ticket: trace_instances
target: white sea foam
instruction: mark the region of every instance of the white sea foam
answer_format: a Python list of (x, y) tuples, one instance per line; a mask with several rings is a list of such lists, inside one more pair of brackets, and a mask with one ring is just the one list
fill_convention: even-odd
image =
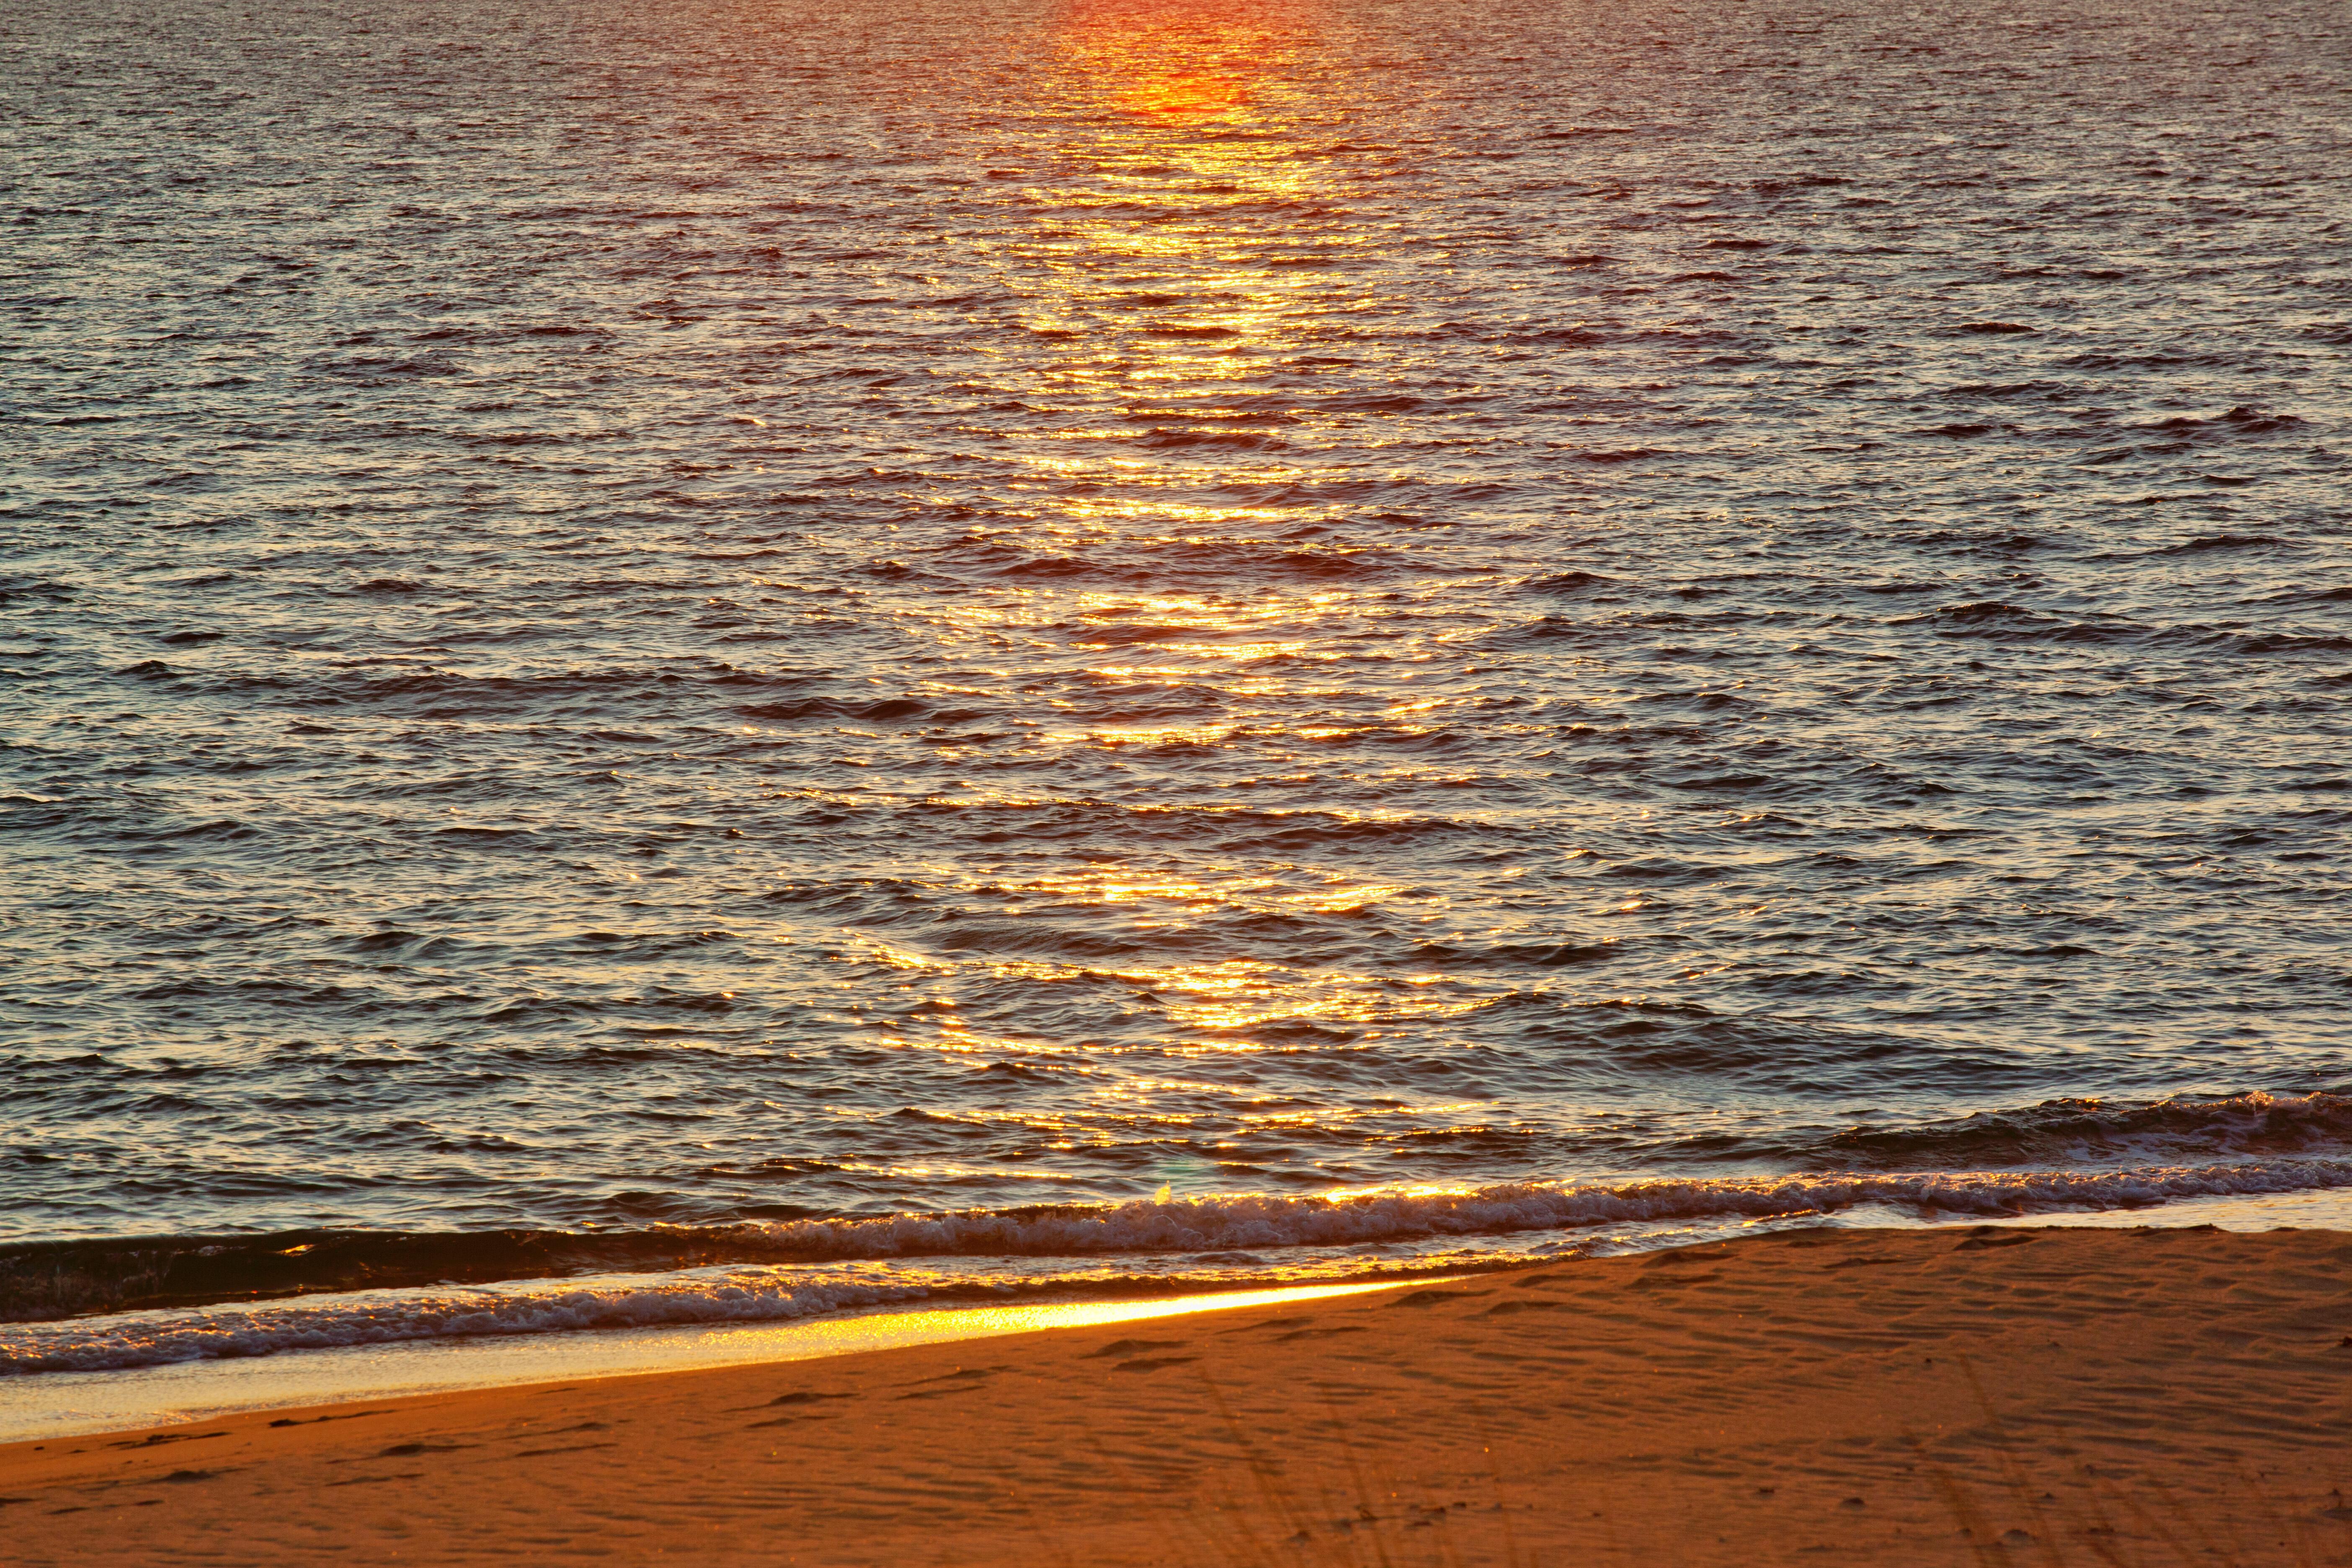
[(1385, 1191), (1307, 1198), (1244, 1194), (1132, 1203), (1093, 1211), (914, 1216), (784, 1226), (845, 1261), (815, 1265), (748, 1266), (472, 1287), (385, 1290), (0, 1327), (0, 1373), (100, 1370), (405, 1341), (696, 1323), (781, 1321), (938, 1298), (993, 1299), (1340, 1278), (1389, 1269), (1461, 1266), (1475, 1240), (1476, 1261), (1494, 1264), (1557, 1254), (1562, 1240), (1607, 1227), (1616, 1244), (1655, 1244), (1693, 1225), (1796, 1220), (1869, 1208), (1927, 1221), (2140, 1210), (2173, 1202), (2352, 1187), (2352, 1162), (2314, 1160), (2091, 1172), (1940, 1172), (1640, 1181), (1605, 1184), (1519, 1183), (1458, 1191)]
[(1019, 1257), (1339, 1246), (1432, 1237), (1504, 1234), (1619, 1223), (1799, 1215), (1876, 1204), (1933, 1215), (1966, 1216), (2144, 1206), (2191, 1196), (2281, 1192), (2352, 1184), (2352, 1163), (2331, 1159), (2105, 1171), (1902, 1173), (1646, 1180), (1611, 1184), (1521, 1183), (1458, 1190), (1405, 1189), (1319, 1197), (1239, 1194), (1134, 1202), (1095, 1209), (899, 1215), (868, 1220), (793, 1222), (767, 1227), (773, 1241), (806, 1258), (877, 1258), (986, 1255)]
[(934, 1292), (923, 1285), (888, 1286), (788, 1278), (780, 1272), (746, 1269), (712, 1279), (709, 1272), (464, 1289), (384, 1290), (303, 1299), (293, 1302), (146, 1312), (0, 1330), (0, 1372), (89, 1371), (422, 1340), (717, 1322), (787, 1321), (924, 1299)]

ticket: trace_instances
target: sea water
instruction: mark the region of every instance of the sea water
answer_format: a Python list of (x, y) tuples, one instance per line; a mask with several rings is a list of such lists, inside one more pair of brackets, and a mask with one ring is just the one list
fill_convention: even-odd
[(0, 40), (0, 1367), (79, 1373), (295, 1349), (1275, 1285), (1519, 1261), (1761, 1224), (2118, 1215), (2287, 1194), (2308, 1223), (2352, 1183), (2352, 265), (2351, 26), (2330, 4), (1506, 4), (1197, 0), (226, 4), (29, 0)]

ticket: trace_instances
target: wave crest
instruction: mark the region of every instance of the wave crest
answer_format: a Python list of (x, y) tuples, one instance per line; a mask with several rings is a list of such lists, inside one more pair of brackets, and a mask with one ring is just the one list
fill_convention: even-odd
[[(280, 1302), (137, 1312), (0, 1329), (0, 1374), (111, 1369), (404, 1341), (717, 1322), (783, 1321), (916, 1300), (1202, 1289), (1247, 1281), (1351, 1279), (1437, 1266), (1436, 1247), (1454, 1246), (1447, 1267), (1465, 1267), (1464, 1241), (1619, 1227), (1614, 1240), (1637, 1246), (1694, 1223), (1791, 1220), (1875, 1206), (1924, 1221), (2149, 1208), (2171, 1201), (2352, 1187), (2352, 1160), (2301, 1160), (2104, 1171), (1925, 1172), (1653, 1180), (1608, 1184), (1517, 1183), (1458, 1191), (1385, 1191), (1307, 1198), (1252, 1194), (1137, 1202), (1100, 1209), (913, 1215), (769, 1226), (769, 1247), (799, 1261), (570, 1280), (376, 1290)], [(1484, 1245), (1466, 1266), (1503, 1267), (1559, 1256), (1559, 1245)], [(988, 1260), (1116, 1257), (1120, 1268), (976, 1268)]]

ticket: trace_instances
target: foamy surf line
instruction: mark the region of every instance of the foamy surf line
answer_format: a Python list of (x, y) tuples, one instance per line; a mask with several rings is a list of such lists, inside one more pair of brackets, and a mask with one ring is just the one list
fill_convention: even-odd
[(1147, 1270), (1157, 1279), (1201, 1274), (1198, 1258), (1219, 1253), (1253, 1279), (1267, 1272), (1267, 1250), (1489, 1248), (1524, 1233), (1817, 1212), (1881, 1202), (1921, 1216), (2133, 1207), (2204, 1194), (2338, 1186), (2352, 1140), (2352, 1099), (2325, 1091), (2292, 1096), (2255, 1091), (2216, 1099), (2186, 1097), (2137, 1105), (2067, 1100), (1911, 1128), (1851, 1129), (1770, 1159), (1804, 1175), (1617, 1177), (1330, 1190), (1320, 1194), (1160, 1194), (1159, 1200), (1042, 1205), (635, 1228), (433, 1230), (311, 1228), (0, 1242), (0, 1324), (408, 1287), (453, 1289), (526, 1280), (674, 1273), (719, 1267), (998, 1259), (1001, 1273), (1067, 1272), (1072, 1259), (1160, 1259)]
[(776, 1228), (862, 1239), (866, 1255), (824, 1264), (733, 1264), (690, 1269), (307, 1295), (281, 1300), (135, 1311), (0, 1326), (0, 1374), (89, 1373), (404, 1343), (731, 1324), (772, 1324), (926, 1304), (996, 1304), (1400, 1280), (1433, 1272), (1520, 1266), (1590, 1251), (1674, 1245), (1702, 1235), (1789, 1223), (1906, 1224), (2107, 1215), (2137, 1223), (2165, 1205), (2352, 1189), (2352, 1161), (2303, 1160), (2107, 1171), (1926, 1173), (1646, 1181), (1612, 1184), (1518, 1184), (1454, 1192), (1377, 1192), (1301, 1198), (1254, 1194), (1146, 1201), (1096, 1211), (916, 1216)]

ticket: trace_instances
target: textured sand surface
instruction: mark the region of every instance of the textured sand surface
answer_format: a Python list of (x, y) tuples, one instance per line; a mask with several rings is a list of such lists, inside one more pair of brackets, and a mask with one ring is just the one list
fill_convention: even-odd
[(1982, 1229), (1905, 1232), (1811, 1231), (1285, 1309), (1261, 1309), (809, 1362), (250, 1415), (181, 1428), (0, 1448), (0, 1559), (15, 1564), (639, 1562), (881, 1564), (2284, 1563), (2352, 1563), (2351, 1418), (2352, 1237), (2336, 1233)]

